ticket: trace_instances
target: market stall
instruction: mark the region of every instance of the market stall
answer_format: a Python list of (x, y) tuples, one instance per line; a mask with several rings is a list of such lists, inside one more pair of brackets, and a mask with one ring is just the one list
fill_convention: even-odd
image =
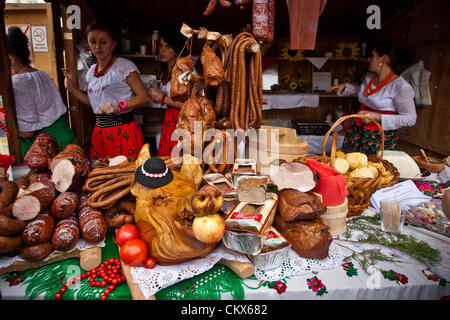
[[(275, 1), (211, 1), (201, 15), (210, 16), (218, 9), (250, 10), (251, 26), (234, 33), (227, 33), (208, 25), (182, 23), (179, 32), (183, 37), (187, 55), (178, 57), (170, 75), (170, 98), (182, 104), (176, 124), (177, 133), (175, 151), (169, 156), (156, 156), (147, 140), (134, 158), (120, 154), (92, 160), (79, 144), (69, 144), (63, 149), (58, 148), (55, 136), (40, 133), (24, 157), (24, 165), (16, 167), (11, 176), (1, 179), (0, 210), (0, 291), (2, 299), (109, 300), (197, 300), (359, 299), (448, 299), (450, 291), (447, 280), (450, 276), (449, 223), (450, 177), (449, 157), (429, 157), (425, 152), (414, 158), (405, 152), (385, 150), (385, 131), (379, 121), (365, 114), (341, 114), (327, 123), (320, 123), (313, 153), (304, 127), (282, 127), (265, 112), (300, 108), (319, 109), (320, 99), (337, 98), (337, 94), (326, 94), (320, 85), (331, 84), (331, 74), (314, 74), (331, 58), (310, 57), (307, 67), (317, 89), (311, 91), (306, 80), (287, 74), (272, 91), (263, 89), (265, 64), (264, 57), (275, 40)], [(342, 133), (348, 120), (369, 121), (382, 137), (378, 153), (342, 152)], [(306, 30), (290, 41), (295, 45), (288, 55), (301, 53), (300, 39), (313, 46), (316, 30)], [(305, 1), (302, 8), (310, 10), (309, 19), (316, 21), (326, 8), (327, 0), (314, 5)], [(294, 19), (298, 2), (288, 1), (289, 16)], [(341, 59), (329, 60), (337, 75)], [(163, 95), (160, 105), (150, 103), (148, 109), (162, 109)], [(290, 28), (301, 28), (302, 23), (291, 23)], [(280, 69), (290, 70), (289, 65), (280, 63)], [(156, 78), (147, 78), (156, 86)], [(330, 110), (320, 110), (322, 116)]]

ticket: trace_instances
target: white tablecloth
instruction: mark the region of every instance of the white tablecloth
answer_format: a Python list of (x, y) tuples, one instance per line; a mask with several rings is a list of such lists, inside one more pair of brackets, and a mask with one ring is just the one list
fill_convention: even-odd
[[(318, 135), (297, 135), (297, 137), (304, 140), (308, 142), (309, 147), (308, 151), (308, 155), (311, 155), (322, 154), (322, 147), (324, 136)], [(344, 138), (344, 136), (342, 136), (338, 135), (337, 140), (337, 150), (341, 149), (343, 144)], [(331, 151), (331, 147), (332, 141), (331, 134), (326, 143), (326, 152), (328, 155)]]
[(269, 104), (263, 104), (263, 110), (276, 109), (288, 109), (302, 107), (309, 107), (314, 108), (319, 106), (319, 94), (288, 93), (290, 94), (267, 94), (263, 95), (263, 99), (267, 99)]

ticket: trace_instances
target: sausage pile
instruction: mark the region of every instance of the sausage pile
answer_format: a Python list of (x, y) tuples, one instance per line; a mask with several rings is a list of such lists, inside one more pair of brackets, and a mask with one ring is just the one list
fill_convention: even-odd
[[(69, 145), (60, 153), (55, 138), (45, 133), (38, 136), (25, 157), (25, 162), (30, 168), (29, 174), (14, 182), (6, 180), (0, 181), (0, 256), (12, 257), (18, 255), (26, 261), (35, 262), (45, 260), (54, 250), (63, 251), (73, 250), (80, 238), (90, 244), (96, 244), (102, 241), (105, 237), (107, 229), (107, 221), (101, 211), (88, 205), (88, 196), (83, 194), (82, 188), (91, 169), (89, 160), (85, 156), (82, 148), (76, 145)], [(134, 213), (134, 208), (129, 206), (124, 209)], [(123, 205), (120, 212), (116, 212), (118, 216), (123, 213)]]
[(118, 202), (122, 198), (130, 194), (130, 186), (135, 170), (135, 162), (125, 163), (127, 164), (101, 168), (95, 168), (90, 171), (83, 187), (83, 191), (90, 193), (87, 202), (92, 208), (104, 209), (108, 209)]

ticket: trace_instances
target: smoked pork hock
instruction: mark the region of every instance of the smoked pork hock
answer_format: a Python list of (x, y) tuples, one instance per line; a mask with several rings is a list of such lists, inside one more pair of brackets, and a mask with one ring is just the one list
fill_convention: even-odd
[(304, 193), (293, 189), (287, 189), (280, 191), (280, 198), (279, 202), (278, 209), (282, 218), (286, 222), (292, 222), (302, 220), (311, 220), (315, 219), (319, 217), (326, 212), (327, 208), (313, 192), (308, 192)]
[(292, 247), (301, 258), (325, 259), (328, 255), (329, 247), (332, 241), (332, 237), (328, 230), (328, 226), (324, 224), (320, 218), (314, 220), (306, 221), (284, 222), (280, 214), (276, 214), (274, 221), (274, 227), (290, 242)]
[[(182, 167), (179, 171), (172, 171), (173, 178), (168, 184), (155, 188), (147, 187), (141, 184), (134, 178), (131, 187), (131, 193), (136, 197), (135, 222), (140, 232), (140, 238), (147, 243), (150, 256), (154, 257), (160, 265), (171, 265), (181, 263), (185, 261), (206, 256), (220, 243), (204, 243), (196, 239), (193, 233), (192, 225), (195, 217), (216, 213), (221, 208), (223, 201), (222, 195), (213, 187), (205, 186), (198, 190), (201, 180), (196, 177), (203, 175), (199, 163), (187, 164), (185, 160)], [(137, 170), (148, 158), (148, 148), (148, 144), (145, 144), (136, 162)]]

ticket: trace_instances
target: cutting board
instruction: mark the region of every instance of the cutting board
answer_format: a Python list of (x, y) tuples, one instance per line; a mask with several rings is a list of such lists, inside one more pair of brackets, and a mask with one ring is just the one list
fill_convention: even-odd
[(22, 261), (17, 261), (10, 266), (5, 268), (0, 268), (0, 275), (11, 272), (23, 271), (40, 267), (56, 262), (65, 260), (71, 258), (80, 258), (80, 264), (81, 268), (87, 271), (91, 270), (99, 266), (101, 262), (101, 247), (93, 247), (81, 251), (77, 249), (70, 252), (58, 253), (53, 253), (48, 260), (36, 262)]
[[(234, 272), (242, 279), (245, 279), (254, 274), (255, 268), (250, 262), (242, 263), (243, 262), (229, 261), (222, 258), (218, 263), (226, 266), (230, 268)], [(130, 268), (129, 266), (121, 261), (122, 269), (131, 293), (133, 300), (156, 300), (156, 297), (153, 295), (146, 299), (142, 293), (138, 285), (134, 281), (131, 275)]]
[[(254, 265), (249, 262), (241, 263), (243, 262), (230, 261), (222, 259), (217, 263), (224, 265), (228, 267), (240, 277), (244, 280), (254, 274), (255, 269)], [(130, 270), (130, 266), (126, 264), (121, 260), (121, 264), (123, 272), (127, 282), (133, 300), (156, 300), (156, 297), (153, 295), (146, 299), (142, 293), (138, 285), (134, 281)], [(120, 246), (118, 246), (119, 250), (120, 253)]]

